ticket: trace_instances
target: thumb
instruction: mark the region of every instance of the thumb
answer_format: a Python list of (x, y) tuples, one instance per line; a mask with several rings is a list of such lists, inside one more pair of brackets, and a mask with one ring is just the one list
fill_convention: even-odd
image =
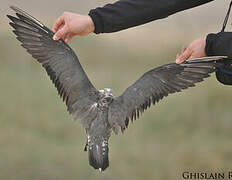
[(64, 26), (55, 33), (53, 37), (53, 40), (59, 40), (61, 38), (65, 37), (65, 36), (67, 33), (67, 26), (64, 25)]
[(197, 59), (195, 58), (199, 58), (197, 57), (192, 54), (188, 59), (188, 60)]
[(183, 62), (189, 58), (192, 54), (192, 51), (188, 48), (176, 59), (176, 63), (179, 64)]

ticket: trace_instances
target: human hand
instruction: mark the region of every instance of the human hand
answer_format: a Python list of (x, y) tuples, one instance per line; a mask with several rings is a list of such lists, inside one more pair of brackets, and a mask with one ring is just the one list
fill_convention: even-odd
[(177, 54), (176, 59), (176, 63), (179, 64), (187, 60), (188, 59), (198, 58), (205, 57), (206, 55), (205, 50), (206, 42), (206, 38), (200, 38), (195, 40), (186, 48), (187, 47), (183, 47), (180, 54)]
[(59, 40), (60, 38), (64, 39), (65, 42), (68, 42), (73, 36), (78, 35), (82, 36), (87, 35), (94, 31), (94, 24), (90, 16), (86, 15), (82, 15), (69, 12), (64, 12), (55, 22), (53, 25), (52, 29), (55, 34), (53, 37), (54, 40)]

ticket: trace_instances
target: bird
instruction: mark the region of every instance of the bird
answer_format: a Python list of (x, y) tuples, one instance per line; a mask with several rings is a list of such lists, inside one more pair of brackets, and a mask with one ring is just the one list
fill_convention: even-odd
[(224, 67), (224, 61), (228, 60), (226, 56), (216, 56), (193, 59), (180, 64), (172, 63), (166, 64), (153, 69), (145, 73), (134, 83), (130, 86), (119, 96), (115, 96), (110, 88), (105, 88), (101, 90), (96, 89), (87, 76), (77, 56), (67, 43), (62, 40), (53, 40), (54, 33), (41, 22), (29, 14), (15, 6), (9, 6), (15, 11), (16, 16), (6, 15), (10, 20), (9, 24), (13, 27), (13, 31), (17, 39), (32, 57), (38, 61), (46, 71), (58, 91), (59, 95), (67, 105), (67, 111), (70, 113), (74, 120), (79, 119), (86, 133), (86, 142), (84, 150), (88, 152), (89, 165), (100, 171), (104, 171), (109, 165), (109, 148), (108, 144), (110, 136), (113, 132), (117, 135), (121, 130), (122, 134), (128, 126), (130, 121), (134, 121), (147, 109), (153, 104), (157, 103), (162, 99), (170, 94), (179, 92), (190, 87), (194, 87), (196, 83), (200, 82), (209, 77), (211, 73), (216, 72)]

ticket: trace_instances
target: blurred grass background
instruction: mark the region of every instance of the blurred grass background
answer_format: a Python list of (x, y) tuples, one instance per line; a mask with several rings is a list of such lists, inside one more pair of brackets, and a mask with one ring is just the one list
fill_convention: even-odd
[[(45, 72), (35, 60), (22, 49), (12, 33), (5, 15), (13, 12), (7, 7), (12, 4), (19, 6), (35, 16), (50, 27), (55, 19), (64, 11), (71, 11), (88, 14), (88, 10), (112, 1), (82, 0), (71, 0), (60, 2), (53, 0), (30, 1), (2, 0), (1, 4), (0, 39), (0, 133), (0, 180), (60, 180), (87, 179), (102, 180), (131, 179), (135, 180), (148, 179), (182, 179), (181, 173), (185, 171), (208, 172), (224, 172), (231, 170), (232, 152), (232, 120), (231, 116), (232, 96), (232, 89), (217, 82), (214, 75), (196, 87), (179, 94), (171, 95), (149, 110), (138, 120), (129, 126), (128, 130), (122, 135), (112, 135), (110, 142), (110, 167), (103, 173), (93, 170), (88, 164), (87, 154), (83, 150), (85, 143), (84, 131), (78, 121), (74, 122), (66, 111), (66, 107), (59, 98), (56, 90), (51, 83)], [(222, 1), (216, 0), (206, 5), (176, 14), (165, 19), (156, 21), (142, 26), (113, 34), (91, 35), (87, 37), (76, 37), (70, 43), (71, 47), (75, 50), (85, 70), (97, 88), (110, 87), (117, 96), (145, 72), (157, 66), (174, 61), (176, 55), (183, 45), (187, 45), (195, 38), (204, 36), (210, 32), (216, 32), (220, 29), (230, 0)]]

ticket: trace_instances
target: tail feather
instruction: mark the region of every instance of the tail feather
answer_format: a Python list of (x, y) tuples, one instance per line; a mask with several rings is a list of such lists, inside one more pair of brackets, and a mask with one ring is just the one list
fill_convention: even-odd
[(98, 143), (90, 145), (88, 150), (89, 162), (89, 163), (93, 168), (98, 169), (101, 171), (103, 171), (109, 166), (108, 151), (109, 153), (108, 143), (107, 143), (103, 141), (100, 143)]

